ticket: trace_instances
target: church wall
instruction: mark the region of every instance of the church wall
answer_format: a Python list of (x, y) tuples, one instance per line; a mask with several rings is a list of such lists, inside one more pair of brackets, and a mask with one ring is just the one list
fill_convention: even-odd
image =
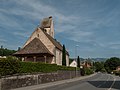
[[(53, 55), (54, 55), (55, 51), (54, 50), (55, 46), (54, 45), (47, 37), (44, 33), (39, 27), (38, 29), (33, 32), (31, 36), (28, 40), (23, 47), (24, 47), (36, 37), (40, 39), (42, 42)], [(55, 58), (52, 58), (52, 59), (51, 63), (55, 63)]]
[(69, 66), (69, 57), (66, 53), (66, 65)]
[(51, 35), (54, 39), (54, 23), (52, 19), (51, 24), (51, 28), (50, 26), (51, 31)]
[(56, 64), (58, 65), (62, 65), (62, 51), (61, 51), (57, 49), (56, 50)]

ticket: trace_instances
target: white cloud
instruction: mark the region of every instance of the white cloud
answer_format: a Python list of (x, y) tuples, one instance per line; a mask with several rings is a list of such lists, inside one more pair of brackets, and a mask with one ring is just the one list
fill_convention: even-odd
[(28, 32), (13, 32), (14, 35), (22, 37), (28, 37), (26, 38), (30, 37), (30, 34), (32, 33)]
[(85, 42), (89, 42), (93, 40), (87, 38), (90, 38), (93, 34), (93, 32), (79, 31), (72, 31), (67, 34), (71, 35), (68, 37), (72, 40), (79, 42), (84, 41)]

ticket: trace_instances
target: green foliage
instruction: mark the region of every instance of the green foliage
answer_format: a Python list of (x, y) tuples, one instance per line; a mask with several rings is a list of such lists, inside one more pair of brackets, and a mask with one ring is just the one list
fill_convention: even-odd
[(69, 67), (65, 66), (57, 66), (58, 70), (76, 70), (76, 68), (75, 67), (71, 67), (67, 66)]
[(6, 75), (10, 75), (15, 74), (19, 72), (20, 64), (18, 60), (14, 57), (8, 57), (5, 59), (1, 59), (0, 62), (0, 76)]
[(106, 60), (105, 64), (104, 65), (105, 68), (108, 73), (111, 73), (114, 69), (115, 71), (117, 67), (120, 66), (120, 59), (116, 57), (112, 57), (112, 58)]
[(0, 76), (11, 75), (15, 74), (30, 73), (36, 73), (41, 72), (45, 73), (50, 72), (55, 72), (59, 70), (73, 70), (77, 69), (73, 67), (62, 66), (58, 66), (55, 64), (48, 64), (37, 62), (21, 62), (14, 57), (8, 57), (5, 59), (0, 59)]
[(120, 71), (113, 70), (113, 74), (114, 74), (118, 76), (119, 75), (120, 77)]
[(21, 68), (20, 67), (20, 72), (18, 73), (29, 73), (42, 72), (46, 72), (44, 73), (48, 72), (52, 72), (57, 71), (57, 65), (55, 64), (48, 64), (37, 62), (20, 62)]
[(85, 75), (85, 71), (84, 68), (80, 68), (80, 72), (81, 76), (84, 76)]
[(103, 70), (104, 68), (104, 62), (95, 62), (94, 65), (95, 68), (95, 72), (98, 72)]
[(69, 60), (69, 64), (71, 64), (72, 63), (74, 59), (70, 58)]
[(89, 68), (84, 68), (86, 76), (87, 75), (93, 74), (93, 69)]
[(77, 67), (81, 68), (80, 67), (80, 59), (78, 55), (77, 62)]
[(66, 52), (65, 45), (63, 45), (62, 58), (62, 65), (66, 66)]
[(1, 46), (0, 51), (0, 56), (7, 56), (11, 55), (17, 51), (14, 50), (10, 50), (6, 48), (4, 50), (3, 46)]

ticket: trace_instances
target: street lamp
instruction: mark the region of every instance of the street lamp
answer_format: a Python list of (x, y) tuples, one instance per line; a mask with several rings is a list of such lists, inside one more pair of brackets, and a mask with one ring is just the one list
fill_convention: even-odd
[(76, 67), (76, 78), (77, 76), (77, 47), (80, 45), (75, 45), (75, 55)]

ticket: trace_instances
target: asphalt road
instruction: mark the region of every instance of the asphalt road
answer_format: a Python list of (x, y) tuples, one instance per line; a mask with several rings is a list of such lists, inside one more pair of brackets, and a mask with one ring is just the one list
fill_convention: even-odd
[(50, 87), (42, 89), (38, 89), (41, 90), (120, 90), (120, 77), (118, 76), (111, 75), (109, 74), (105, 74), (99, 73), (95, 75), (95, 76), (85, 79), (78, 81), (67, 83), (59, 85), (57, 85)]

